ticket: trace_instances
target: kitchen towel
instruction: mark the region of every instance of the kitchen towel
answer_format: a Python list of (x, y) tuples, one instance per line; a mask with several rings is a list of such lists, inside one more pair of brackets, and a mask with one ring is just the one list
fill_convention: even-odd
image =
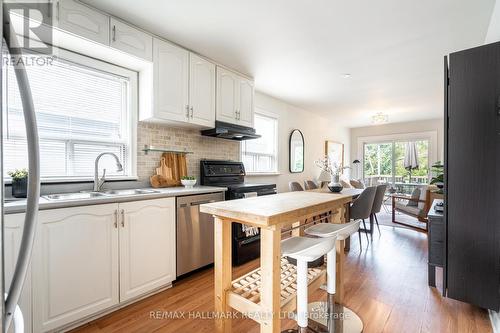
[[(242, 230), (245, 234), (246, 237), (249, 237), (254, 236), (259, 234), (259, 230), (258, 227), (257, 227), (242, 225)], [(258, 197), (257, 196), (257, 192), (247, 192), (249, 193), (244, 193), (244, 198)]]

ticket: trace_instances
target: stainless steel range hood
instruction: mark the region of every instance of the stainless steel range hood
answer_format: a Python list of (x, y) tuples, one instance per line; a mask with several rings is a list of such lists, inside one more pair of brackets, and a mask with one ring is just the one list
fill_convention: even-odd
[(240, 141), (252, 139), (256, 139), (262, 136), (257, 134), (254, 128), (248, 127), (217, 121), (215, 123), (215, 128), (201, 131), (201, 135), (222, 138), (232, 140)]

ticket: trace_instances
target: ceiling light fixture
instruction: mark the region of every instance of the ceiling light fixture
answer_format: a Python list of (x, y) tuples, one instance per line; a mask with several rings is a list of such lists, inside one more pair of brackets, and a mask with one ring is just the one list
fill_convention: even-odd
[(388, 115), (381, 112), (379, 112), (372, 116), (372, 123), (375, 124), (383, 124), (388, 122), (389, 118), (389, 116)]
[(347, 73), (341, 75), (343, 76), (341, 77), (346, 78), (350, 78), (351, 76), (351, 74)]

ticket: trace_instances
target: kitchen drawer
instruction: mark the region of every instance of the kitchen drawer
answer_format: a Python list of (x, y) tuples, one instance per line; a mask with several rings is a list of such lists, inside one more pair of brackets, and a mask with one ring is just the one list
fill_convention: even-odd
[(429, 238), (429, 242), (433, 242), (437, 241), (444, 242), (445, 234), (445, 227), (444, 223), (442, 219), (438, 219), (430, 218), (429, 221), (429, 232), (428, 234)]

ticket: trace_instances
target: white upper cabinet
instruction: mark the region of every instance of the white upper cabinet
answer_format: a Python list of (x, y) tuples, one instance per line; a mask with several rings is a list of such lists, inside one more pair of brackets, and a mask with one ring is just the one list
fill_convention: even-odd
[(173, 123), (177, 125), (189, 127), (201, 127), (210, 128), (215, 126), (215, 105), (216, 97), (215, 64), (182, 48), (154, 37), (153, 42), (154, 91), (153, 96), (153, 110), (142, 110), (140, 116), (140, 120), (164, 123)]
[(56, 0), (55, 7), (55, 25), (60, 29), (102, 44), (109, 45), (110, 17), (79, 2), (74, 0)]
[(119, 250), (118, 243), (117, 204), (99, 205), (39, 211), (39, 226), (35, 248), (33, 252), (33, 308), (34, 332), (45, 332), (49, 330), (54, 330), (64, 325), (96, 313), (117, 304), (119, 300), (118, 266)]
[(120, 233), (120, 301), (122, 302), (141, 295), (170, 283), (176, 278), (176, 243), (175, 198), (160, 199), (123, 203), (119, 204), (121, 224)]
[(238, 85), (239, 90), (238, 107), (238, 114), (237, 116), (238, 120), (238, 124), (249, 127), (253, 127), (254, 113), (254, 86), (253, 82), (245, 78), (239, 76)]
[(216, 66), (212, 63), (192, 53), (190, 55), (189, 95), (190, 107), (190, 122), (205, 127), (215, 127), (215, 101), (216, 97), (215, 92), (215, 83), (216, 85), (215, 76)]
[(153, 118), (166, 121), (185, 122), (189, 121), (189, 52), (170, 43), (154, 38), (153, 43), (154, 82), (153, 111)]
[(111, 17), (110, 34), (111, 34), (110, 45), (114, 48), (150, 61), (152, 60), (153, 44), (153, 38), (152, 36), (133, 27)]
[(237, 91), (238, 79), (234, 73), (221, 67), (217, 66), (217, 89), (216, 112), (216, 120), (231, 123), (236, 123), (237, 119)]
[(253, 107), (254, 89), (252, 81), (244, 77), (224, 68), (217, 66), (217, 90), (216, 113), (216, 120), (239, 125), (251, 127), (253, 124)]

